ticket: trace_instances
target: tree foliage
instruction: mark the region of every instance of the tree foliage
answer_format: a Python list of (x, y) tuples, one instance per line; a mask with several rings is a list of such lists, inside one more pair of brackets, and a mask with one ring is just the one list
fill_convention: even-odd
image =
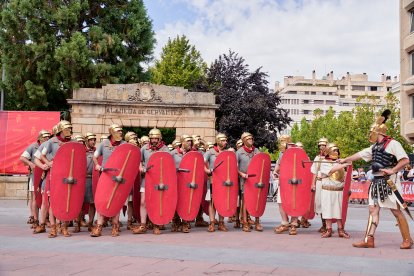
[(196, 50), (195, 46), (189, 44), (189, 40), (184, 36), (177, 36), (174, 40), (169, 39), (166, 45), (163, 47), (160, 60), (157, 60), (154, 67), (150, 69), (152, 83), (183, 87), (193, 91), (197, 90), (197, 85), (202, 82), (205, 77), (207, 66), (203, 60), (199, 51)]
[(230, 53), (221, 55), (212, 64), (208, 71), (207, 78), (207, 83), (210, 90), (216, 95), (219, 108), (216, 112), (216, 129), (227, 134), (229, 139), (230, 144), (234, 146), (236, 142), (244, 131), (254, 134), (256, 146), (265, 146), (270, 150), (274, 150), (277, 131), (282, 131), (291, 120), (288, 116), (287, 110), (280, 108), (279, 105), (281, 101), (279, 96), (274, 93), (270, 93), (267, 80), (268, 75), (259, 68), (251, 72), (249, 71), (249, 67), (243, 58), (233, 51), (228, 51)]
[[(363, 96), (357, 99), (358, 105), (354, 108), (352, 112), (342, 112), (336, 117), (335, 112), (331, 107), (326, 114), (322, 116), (319, 112), (314, 113), (315, 119), (308, 123), (304, 118), (300, 125), (296, 124), (293, 127), (291, 133), (293, 141), (301, 141), (304, 145), (304, 147), (311, 159), (318, 154), (317, 142), (320, 138), (325, 137), (331, 142), (337, 143), (340, 148), (341, 154), (344, 157), (349, 156), (371, 145), (368, 139), (370, 129), (376, 118), (386, 109), (391, 109), (391, 114), (390, 118), (387, 122), (388, 130), (387, 134), (400, 142), (408, 153), (412, 151), (409, 144), (400, 135), (399, 103), (395, 96), (390, 92), (385, 99), (385, 106), (380, 109), (376, 107), (380, 104), (375, 98), (367, 96)], [(360, 166), (365, 163), (362, 161), (357, 161), (355, 165)]]
[(81, 87), (100, 87), (108, 83), (132, 83), (147, 80), (147, 75), (143, 68), (143, 64), (151, 59), (155, 41), (151, 21), (148, 17), (142, 0), (100, 1), (86, 1), (82, 0), (64, 1), (26, 0), (27, 1), (11, 0), (2, 3), (0, 30), (0, 50), (2, 54), (2, 63), (5, 67), (6, 77), (2, 84), (6, 91), (6, 109), (35, 110), (60, 110), (66, 107), (66, 98), (71, 97), (72, 90)]

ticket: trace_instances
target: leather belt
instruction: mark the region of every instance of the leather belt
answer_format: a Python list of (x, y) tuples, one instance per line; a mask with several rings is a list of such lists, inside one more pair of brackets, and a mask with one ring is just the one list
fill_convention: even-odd
[(333, 191), (343, 191), (343, 187), (339, 187), (327, 186), (322, 186), (323, 191), (324, 190)]

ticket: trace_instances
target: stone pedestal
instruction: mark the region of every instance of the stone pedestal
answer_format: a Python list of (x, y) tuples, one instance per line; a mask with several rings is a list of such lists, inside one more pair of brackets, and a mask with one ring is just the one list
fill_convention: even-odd
[(0, 176), (0, 199), (26, 199), (27, 191), (27, 176)]

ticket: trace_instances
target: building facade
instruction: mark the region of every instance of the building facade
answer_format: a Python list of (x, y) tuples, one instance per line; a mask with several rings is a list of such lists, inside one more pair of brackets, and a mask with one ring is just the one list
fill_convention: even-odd
[(414, 143), (414, 0), (400, 0), (400, 76), (401, 84), (400, 88), (401, 116), (401, 133), (411, 144)]
[[(299, 122), (305, 117), (307, 121), (311, 121), (314, 117), (314, 111), (320, 109), (324, 115), (332, 106), (337, 116), (341, 111), (352, 111), (353, 108), (358, 105), (357, 98), (361, 96), (367, 95), (375, 97), (378, 101), (378, 108), (384, 105), (383, 99), (393, 86), (398, 82), (396, 77), (392, 78), (382, 73), (380, 81), (369, 81), (366, 74), (347, 74), (339, 79), (334, 79), (334, 75), (332, 71), (320, 79), (316, 79), (316, 72), (312, 71), (312, 78), (308, 79), (302, 76), (286, 76), (282, 87), (277, 83), (274, 90), (281, 96), (282, 102), (281, 107), (289, 110), (289, 114), (293, 121), (292, 125)], [(290, 128), (285, 131), (290, 133)]]

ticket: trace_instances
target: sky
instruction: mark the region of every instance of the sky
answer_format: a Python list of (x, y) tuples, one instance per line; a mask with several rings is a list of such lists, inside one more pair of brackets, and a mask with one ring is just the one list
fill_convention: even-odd
[(391, 0), (144, 0), (149, 16), (152, 20), (157, 42), (154, 57), (159, 59), (162, 48), (170, 38), (174, 38), (178, 35), (185, 35), (201, 54), (208, 66), (221, 55), (226, 54), (231, 50), (242, 56), (252, 71), (260, 67), (269, 75), (268, 80), (271, 89), (277, 80), (283, 84), (284, 76), (304, 76), (309, 79), (315, 69), (317, 78), (321, 78), (333, 70), (335, 79), (341, 78), (348, 72), (352, 74), (368, 73), (369, 80), (379, 81), (382, 73), (393, 77), (399, 75), (399, 1)]

